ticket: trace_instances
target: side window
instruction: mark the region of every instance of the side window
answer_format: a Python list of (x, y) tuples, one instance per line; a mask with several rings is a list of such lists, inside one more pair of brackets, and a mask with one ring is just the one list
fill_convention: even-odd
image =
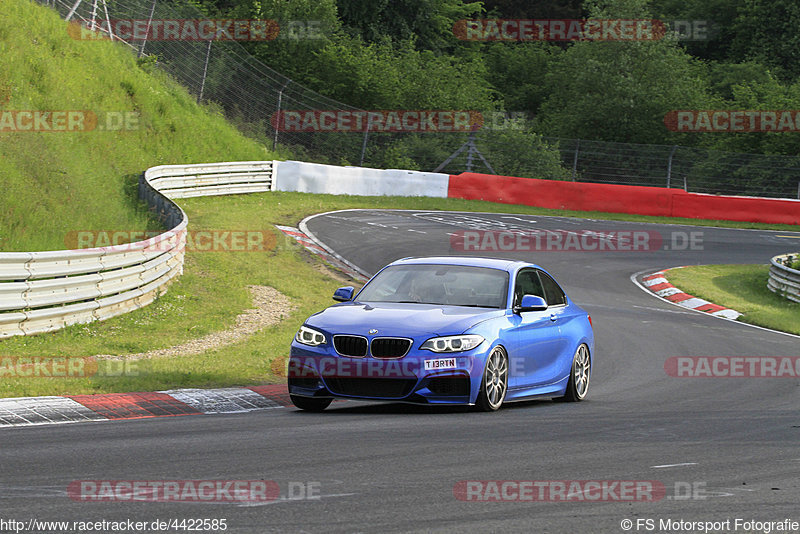
[(527, 270), (523, 270), (518, 273), (515, 284), (513, 305), (519, 305), (523, 295), (531, 295), (540, 296), (544, 298), (545, 294), (538, 276), (535, 270), (529, 269)]
[(546, 300), (549, 306), (560, 305), (566, 304), (566, 297), (564, 293), (552, 277), (541, 271), (538, 272), (541, 279), (542, 286), (544, 287)]

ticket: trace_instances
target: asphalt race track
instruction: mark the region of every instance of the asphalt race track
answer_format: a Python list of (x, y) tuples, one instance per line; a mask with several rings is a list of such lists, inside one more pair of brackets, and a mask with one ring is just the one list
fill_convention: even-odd
[[(571, 297), (592, 313), (597, 347), (588, 401), (574, 404), (544, 400), (513, 404), (490, 414), (392, 404), (341, 402), (316, 415), (289, 408), (233, 415), (210, 415), (3, 429), (0, 433), (0, 519), (93, 520), (227, 518), (228, 532), (508, 532), (587, 533), (660, 532), (659, 520), (732, 521), (726, 532), (747, 532), (734, 520), (800, 521), (800, 381), (796, 378), (679, 378), (666, 375), (664, 361), (675, 356), (800, 356), (800, 339), (682, 309), (644, 292), (631, 281), (631, 275), (684, 265), (723, 263), (767, 263), (771, 256), (800, 248), (800, 233), (726, 229), (494, 214), (360, 210), (319, 215), (307, 221), (307, 230), (353, 264), (370, 273), (397, 257), (454, 253), (450, 236), (466, 230), (570, 231), (597, 230), (619, 244), (619, 232), (638, 231), (662, 238), (653, 250), (591, 250), (494, 251), (481, 254), (534, 261), (553, 273)], [(88, 479), (116, 480), (211, 479), (276, 481), (285, 495), (302, 483), (318, 491), (319, 499), (280, 499), (255, 506), (236, 503), (75, 502), (65, 495), (69, 482)], [(569, 500), (565, 502), (478, 502), (457, 500), (453, 490), (460, 481), (658, 481), (667, 494), (655, 502)], [(630, 531), (621, 527), (626, 518), (632, 521)]]

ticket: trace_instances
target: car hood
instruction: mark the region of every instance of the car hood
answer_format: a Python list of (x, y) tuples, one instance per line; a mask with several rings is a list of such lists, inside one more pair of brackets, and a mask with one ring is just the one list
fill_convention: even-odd
[[(310, 317), (305, 324), (323, 329), (333, 334), (341, 333), (358, 335), (393, 336), (413, 337), (419, 335), (446, 335), (459, 334), (480, 322), (505, 315), (505, 310), (451, 306), (439, 306), (423, 304), (389, 303), (369, 303), (349, 302), (332, 306)], [(367, 334), (372, 329), (378, 330), (377, 333)]]

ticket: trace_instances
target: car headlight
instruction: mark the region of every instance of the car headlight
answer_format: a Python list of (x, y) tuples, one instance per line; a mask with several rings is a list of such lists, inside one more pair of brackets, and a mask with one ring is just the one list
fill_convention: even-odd
[(311, 346), (318, 346), (326, 342), (326, 338), (324, 334), (314, 329), (302, 325), (296, 334), (295, 340), (299, 343)]
[(458, 352), (470, 350), (481, 344), (485, 339), (478, 335), (458, 335), (456, 336), (449, 336), (432, 338), (424, 342), (420, 348), (440, 353), (447, 352)]

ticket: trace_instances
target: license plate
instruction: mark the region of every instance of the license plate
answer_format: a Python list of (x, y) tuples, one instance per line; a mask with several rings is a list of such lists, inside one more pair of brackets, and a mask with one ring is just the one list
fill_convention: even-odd
[(456, 358), (441, 358), (443, 359), (424, 360), (424, 369), (427, 370), (450, 369), (456, 369)]

